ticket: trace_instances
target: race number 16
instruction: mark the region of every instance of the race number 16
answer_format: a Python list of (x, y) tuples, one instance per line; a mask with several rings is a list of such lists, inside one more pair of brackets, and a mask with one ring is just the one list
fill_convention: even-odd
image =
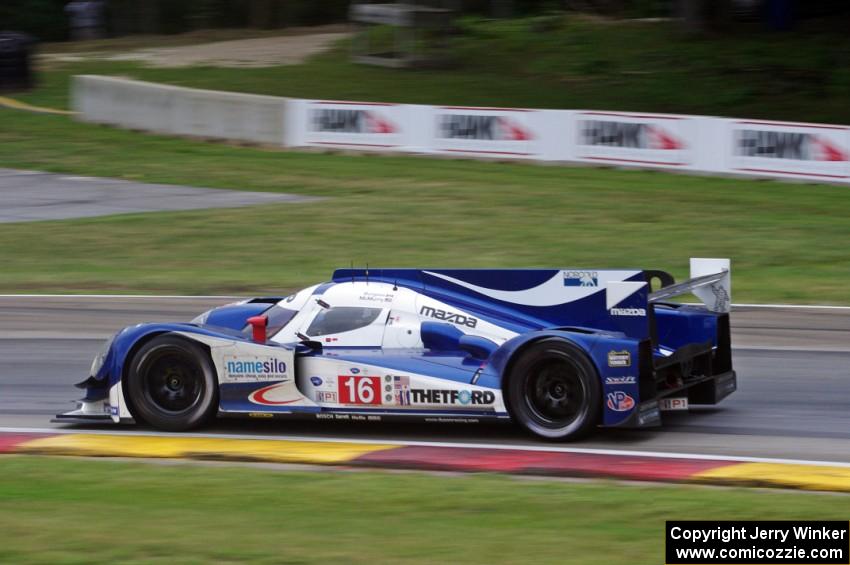
[(381, 387), (380, 377), (375, 377), (365, 376), (361, 377), (349, 376), (339, 376), (339, 390), (340, 402), (343, 404), (381, 404), (380, 385)]

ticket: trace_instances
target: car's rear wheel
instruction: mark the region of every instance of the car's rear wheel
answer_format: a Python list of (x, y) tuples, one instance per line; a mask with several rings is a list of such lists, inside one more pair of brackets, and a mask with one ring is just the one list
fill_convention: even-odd
[(601, 388), (595, 367), (583, 352), (573, 344), (560, 339), (548, 339), (531, 345), (522, 352), (510, 370), (506, 390), (508, 403), (512, 417), (524, 429), (538, 436), (552, 440), (575, 440), (585, 435), (598, 424), (601, 410)]
[(141, 347), (132, 359), (127, 375), (127, 395), (135, 417), (159, 429), (170, 431), (183, 431), (201, 426), (215, 414), (218, 404), (218, 395), (216, 374), (206, 350), (198, 344), (174, 335), (163, 335), (154, 338)]

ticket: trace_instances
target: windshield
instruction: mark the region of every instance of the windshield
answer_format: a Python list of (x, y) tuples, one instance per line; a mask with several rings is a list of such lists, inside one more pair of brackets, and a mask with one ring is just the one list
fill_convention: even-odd
[(315, 318), (306, 333), (310, 337), (341, 333), (361, 328), (369, 325), (379, 316), (381, 308), (345, 307), (336, 307), (321, 311)]
[[(284, 328), (299, 311), (285, 308), (276, 305), (266, 311), (263, 315), (267, 316), (268, 320), (267, 327), (267, 334), (270, 336), (274, 335)], [(249, 324), (243, 331), (243, 333), (250, 334), (252, 330)]]

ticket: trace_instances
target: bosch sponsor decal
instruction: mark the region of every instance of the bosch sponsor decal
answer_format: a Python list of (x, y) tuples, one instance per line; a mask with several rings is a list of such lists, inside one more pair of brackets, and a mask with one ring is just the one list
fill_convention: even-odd
[(454, 324), (464, 326), (475, 329), (479, 321), (474, 317), (458, 313), (450, 312), (445, 310), (434, 308), (427, 306), (422, 306), (419, 313), (423, 316), (432, 318)]
[(225, 372), (223, 376), (225, 380), (238, 381), (261, 381), (282, 380), (287, 379), (287, 364), (282, 360), (275, 358), (268, 358), (254, 357), (248, 358), (244, 356), (226, 356), (224, 359), (224, 366)]
[(492, 405), (495, 401), (495, 394), (491, 391), (471, 390), (412, 389), (411, 390), (411, 396), (412, 404), (447, 405)]
[(608, 356), (608, 367), (627, 367), (631, 366), (631, 354), (627, 349), (622, 351), (609, 351)]
[(635, 399), (628, 394), (622, 391), (616, 391), (607, 394), (607, 406), (610, 410), (618, 412), (624, 412), (633, 409), (635, 405)]
[(522, 157), (531, 156), (538, 152), (537, 145), (540, 137), (534, 126), (533, 121), (538, 112), (533, 110), (491, 108), (435, 107), (435, 121), (434, 148), (438, 151), (453, 153), (475, 153)]
[(617, 376), (615, 377), (606, 377), (604, 381), (606, 385), (614, 385), (612, 386), (621, 385), (631, 385), (636, 384), (637, 381), (635, 376)]
[(594, 271), (564, 271), (564, 286), (573, 287), (598, 287), (598, 272)]
[(305, 141), (309, 144), (350, 146), (383, 148), (400, 146), (401, 142), (401, 125), (403, 121), (402, 107), (391, 104), (312, 101), (307, 103), (307, 129)]
[(579, 149), (578, 158), (593, 161), (631, 163), (637, 164), (680, 167), (690, 164), (691, 134), (694, 125), (686, 118), (652, 115), (625, 114), (602, 112), (580, 112), (576, 124)]
[(738, 171), (818, 178), (850, 179), (850, 128), (843, 126), (788, 124), (768, 122), (742, 122), (731, 122), (731, 168)]

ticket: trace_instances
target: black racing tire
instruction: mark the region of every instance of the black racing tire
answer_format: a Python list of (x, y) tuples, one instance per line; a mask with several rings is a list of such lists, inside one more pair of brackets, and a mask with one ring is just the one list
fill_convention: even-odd
[(167, 431), (184, 431), (199, 427), (205, 423), (218, 411), (218, 390), (216, 373), (208, 353), (201, 345), (181, 337), (165, 334), (151, 339), (138, 350), (130, 362), (125, 391), (134, 417), (156, 428)]
[(510, 369), (505, 390), (509, 411), (514, 421), (527, 431), (541, 438), (556, 441), (567, 441), (579, 439), (589, 433), (599, 422), (601, 413), (601, 386), (596, 368), (581, 349), (569, 342), (559, 339), (548, 339), (532, 344), (520, 352), (519, 356)]

